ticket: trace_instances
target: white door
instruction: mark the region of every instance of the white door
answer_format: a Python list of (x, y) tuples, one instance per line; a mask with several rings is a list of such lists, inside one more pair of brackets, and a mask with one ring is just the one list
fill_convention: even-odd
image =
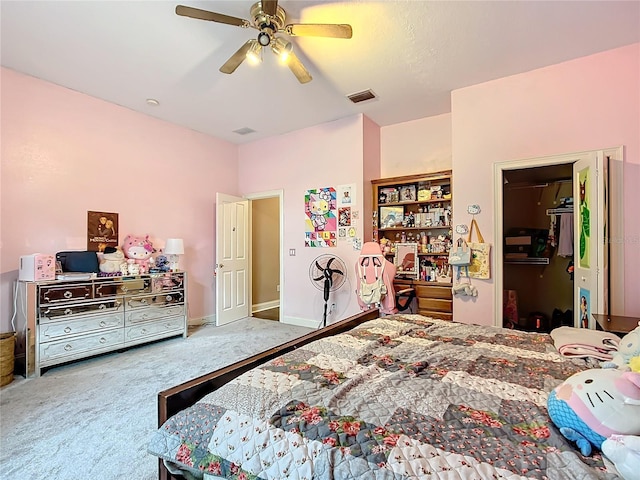
[(608, 186), (608, 166), (602, 151), (590, 152), (574, 163), (573, 170), (574, 194), (574, 327), (595, 328), (594, 313), (607, 313), (608, 266), (607, 229), (607, 211), (606, 190)]
[(217, 193), (216, 200), (216, 325), (223, 325), (244, 317), (249, 317), (249, 242), (249, 201), (238, 197)]

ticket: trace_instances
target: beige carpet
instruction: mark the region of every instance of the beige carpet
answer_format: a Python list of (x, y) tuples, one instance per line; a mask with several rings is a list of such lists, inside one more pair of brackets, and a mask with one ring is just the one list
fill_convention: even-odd
[(26, 379), (18, 376), (12, 383), (0, 389), (0, 477), (8, 479), (53, 480), (149, 480), (157, 478), (157, 459), (146, 452), (148, 441), (157, 424), (157, 392), (308, 333), (311, 329), (250, 317), (222, 327), (206, 326), (198, 328), (185, 339), (179, 337), (50, 369), (40, 378)]

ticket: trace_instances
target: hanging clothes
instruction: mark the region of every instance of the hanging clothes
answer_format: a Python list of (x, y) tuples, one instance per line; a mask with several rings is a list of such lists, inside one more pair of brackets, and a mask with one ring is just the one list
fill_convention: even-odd
[(573, 244), (574, 232), (573, 213), (569, 212), (560, 214), (560, 223), (557, 255), (564, 257), (573, 257)]
[(554, 249), (557, 245), (556, 239), (557, 221), (557, 216), (555, 215), (550, 215), (550, 221), (549, 232), (547, 241), (549, 245)]

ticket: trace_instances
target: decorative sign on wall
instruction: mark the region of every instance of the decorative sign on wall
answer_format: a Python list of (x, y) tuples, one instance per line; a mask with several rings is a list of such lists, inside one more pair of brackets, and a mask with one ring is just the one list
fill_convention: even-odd
[(118, 213), (112, 213), (88, 211), (87, 234), (87, 250), (101, 252), (108, 246), (115, 247), (119, 245), (118, 236)]
[(337, 202), (337, 193), (335, 188), (331, 187), (307, 190), (305, 197), (305, 213), (306, 217), (305, 238), (305, 247), (335, 247), (337, 244), (337, 225), (338, 221)]

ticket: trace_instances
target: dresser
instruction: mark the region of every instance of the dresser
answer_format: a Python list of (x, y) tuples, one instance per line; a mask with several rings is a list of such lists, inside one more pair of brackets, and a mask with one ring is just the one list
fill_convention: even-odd
[(187, 276), (185, 272), (169, 272), (127, 277), (101, 277), (79, 280), (63, 280), (32, 282), (18, 281), (15, 286), (16, 330), (17, 340), (15, 360), (15, 371), (28, 377), (39, 376), (44, 368), (169, 337), (187, 335)]
[(451, 285), (446, 283), (440, 284), (433, 282), (430, 283), (408, 279), (396, 278), (394, 281), (394, 290), (397, 292), (403, 289), (410, 288), (414, 288), (416, 293), (417, 311), (413, 312), (422, 315), (450, 321), (453, 319), (453, 297)]

